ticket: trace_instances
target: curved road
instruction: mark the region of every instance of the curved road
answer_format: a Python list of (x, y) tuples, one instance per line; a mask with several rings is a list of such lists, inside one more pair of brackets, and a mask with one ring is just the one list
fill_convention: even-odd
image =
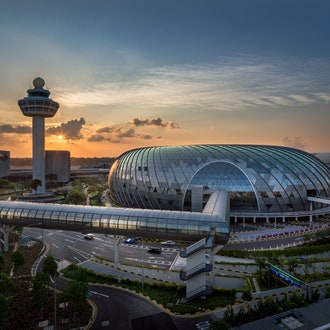
[[(121, 289), (106, 286), (92, 285), (88, 288), (93, 293), (90, 298), (97, 305), (98, 311), (97, 317), (90, 329), (123, 329), (131, 330), (144, 329), (148, 330), (157, 329), (172, 330), (170, 329), (183, 330), (194, 329), (196, 323), (207, 320), (212, 320), (210, 316), (186, 318), (178, 317), (172, 317), (164, 312), (162, 308), (154, 304), (143, 297)], [(96, 234), (94, 240), (89, 241), (84, 239), (82, 234), (75, 232), (42, 230), (37, 228), (29, 227), (23, 231), (48, 243), (51, 249), (50, 253), (57, 260), (67, 260), (73, 263), (80, 263), (88, 260), (93, 256), (97, 255), (109, 259), (113, 259), (113, 254), (114, 238)], [(119, 250), (121, 263), (136, 263), (143, 266), (145, 264), (153, 265), (158, 268), (169, 269), (180, 249), (173, 247), (163, 249), (161, 256), (157, 256), (147, 253), (148, 246), (139, 244), (134, 245), (120, 244)], [(272, 239), (245, 242), (247, 241), (238, 240), (233, 244), (226, 245), (225, 249), (233, 248), (240, 249), (266, 248), (270, 246), (274, 248), (301, 241), (303, 236), (298, 235), (293, 237), (278, 237), (278, 240)], [(232, 272), (232, 270), (228, 269), (226, 271)], [(224, 271), (223, 267), (220, 272)]]

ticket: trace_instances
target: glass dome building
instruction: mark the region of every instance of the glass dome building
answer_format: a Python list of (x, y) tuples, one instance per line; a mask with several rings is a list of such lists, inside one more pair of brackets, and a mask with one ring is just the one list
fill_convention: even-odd
[[(255, 145), (192, 145), (188, 146), (172, 146), (150, 147), (131, 150), (119, 156), (111, 168), (108, 177), (111, 198), (121, 205), (128, 207), (152, 209), (189, 211), (201, 212), (212, 192), (222, 188), (230, 193), (230, 212), (236, 216), (241, 214), (259, 217), (265, 214), (279, 216), (285, 213), (293, 213), (311, 210), (311, 203), (307, 198), (313, 196), (330, 197), (330, 170), (321, 160), (306, 152), (288, 147)], [(317, 209), (328, 208), (328, 204), (313, 203), (313, 210)]]

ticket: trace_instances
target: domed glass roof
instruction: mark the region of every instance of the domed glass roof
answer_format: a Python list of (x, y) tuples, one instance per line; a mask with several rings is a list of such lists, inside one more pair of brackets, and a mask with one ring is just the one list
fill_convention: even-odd
[(269, 213), (278, 212), (301, 211), (309, 209), (308, 196), (330, 196), (330, 172), (328, 167), (316, 157), (306, 152), (297, 149), (275, 146), (249, 145), (192, 145), (186, 146), (153, 147), (130, 150), (120, 156), (110, 170), (108, 181), (112, 198), (122, 205), (142, 208), (201, 211), (211, 193), (218, 189), (225, 189), (230, 193), (231, 201), (231, 211), (240, 212), (264, 212)]

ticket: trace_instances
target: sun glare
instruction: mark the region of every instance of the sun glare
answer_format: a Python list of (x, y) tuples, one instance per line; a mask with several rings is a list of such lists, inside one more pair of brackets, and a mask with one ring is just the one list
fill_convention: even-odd
[(58, 138), (60, 141), (64, 139), (64, 136), (62, 135), (58, 135)]

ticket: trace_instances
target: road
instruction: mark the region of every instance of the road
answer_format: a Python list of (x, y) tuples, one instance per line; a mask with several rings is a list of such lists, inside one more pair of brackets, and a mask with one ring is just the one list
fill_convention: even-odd
[[(98, 315), (91, 329), (144, 329), (149, 330), (153, 329), (182, 330), (194, 329), (197, 322), (212, 320), (212, 314), (195, 318), (171, 317), (162, 311), (160, 307), (142, 297), (120, 289), (93, 285), (88, 288), (93, 294), (91, 298), (98, 307)], [(100, 264), (89, 262), (97, 256), (110, 260), (114, 260), (114, 250), (115, 238), (95, 233), (93, 240), (87, 240), (83, 238), (83, 234), (76, 232), (42, 230), (37, 228), (29, 227), (24, 229), (24, 233), (43, 240), (49, 245), (51, 255), (57, 260), (65, 260), (71, 263), (78, 263), (87, 267), (100, 267)], [(179, 247), (164, 247), (160, 256), (147, 253), (148, 247), (155, 245), (145, 242), (141, 244), (119, 244), (119, 259), (121, 264), (135, 264), (139, 271), (146, 265), (150, 266), (145, 271), (158, 272), (172, 276), (176, 272), (166, 272), (173, 263), (179, 251)], [(241, 239), (232, 244), (228, 244), (225, 248), (245, 249), (262, 248), (281, 246), (301, 241), (303, 237), (298, 235), (293, 237), (281, 237), (277, 240), (273, 239), (246, 242)], [(226, 286), (231, 287), (243, 273), (253, 273), (255, 269), (253, 265), (239, 265), (240, 271), (237, 271), (238, 266), (216, 265), (216, 273), (226, 276), (232, 275), (236, 278), (224, 277), (220, 278), (222, 287)], [(223, 279), (227, 279), (230, 283), (226, 283)], [(126, 276), (132, 276), (128, 272)]]
[[(91, 258), (96, 256), (108, 260), (114, 261), (114, 249), (115, 241), (114, 237), (100, 234), (94, 234), (94, 240), (86, 240), (81, 233), (77, 232), (48, 230), (31, 227), (24, 228), (24, 234), (41, 240), (42, 239), (49, 244), (52, 256), (57, 260), (64, 259), (73, 263), (80, 263)], [(179, 251), (178, 247), (166, 247), (162, 246), (162, 251), (161, 255), (148, 253), (147, 250), (156, 244), (139, 242), (135, 244), (129, 244), (119, 243), (119, 262), (123, 264), (129, 264), (146, 265), (159, 269), (169, 269)]]
[[(89, 285), (88, 288), (92, 295), (88, 298), (97, 306), (97, 316), (90, 327), (93, 330), (101, 329), (132, 330), (138, 330), (142, 329), (147, 330), (189, 330), (194, 328), (195, 323), (212, 319), (208, 316), (203, 316), (195, 318), (179, 317), (169, 316), (161, 307), (140, 295), (135, 294), (123, 289), (106, 286), (96, 285)], [(65, 280), (58, 278), (56, 282), (57, 289), (63, 290), (66, 284)]]

